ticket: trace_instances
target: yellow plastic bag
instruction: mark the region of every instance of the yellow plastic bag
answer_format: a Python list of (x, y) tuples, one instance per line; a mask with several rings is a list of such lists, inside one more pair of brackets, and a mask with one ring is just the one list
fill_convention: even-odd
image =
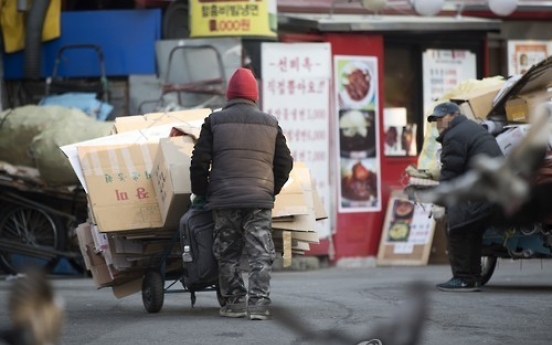
[[(17, 11), (17, 1), (14, 0), (10, 1), (0, 1), (0, 25), (2, 29), (5, 53), (12, 53), (24, 49), (25, 37), (25, 29), (24, 18), (25, 14)], [(50, 5), (47, 11), (44, 23), (42, 35), (42, 41), (48, 41), (60, 37), (61, 0), (51, 0)]]

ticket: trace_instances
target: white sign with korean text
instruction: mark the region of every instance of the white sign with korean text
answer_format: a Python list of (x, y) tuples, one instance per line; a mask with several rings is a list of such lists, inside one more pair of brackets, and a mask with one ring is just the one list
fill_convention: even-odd
[[(316, 184), (317, 189), (323, 201), (327, 213), (331, 218), (330, 205), (329, 167), (329, 128), (331, 65), (331, 47), (329, 43), (262, 43), (262, 106), (264, 111), (277, 117), (286, 137), (295, 160), (306, 163)], [(330, 219), (317, 222), (319, 238), (325, 238), (330, 236)]]
[(450, 90), (457, 86), (459, 82), (477, 78), (477, 72), (476, 55), (468, 50), (445, 50), (429, 49), (423, 52), (423, 83), (424, 105), (424, 114), (429, 114), (430, 108), (434, 102)]

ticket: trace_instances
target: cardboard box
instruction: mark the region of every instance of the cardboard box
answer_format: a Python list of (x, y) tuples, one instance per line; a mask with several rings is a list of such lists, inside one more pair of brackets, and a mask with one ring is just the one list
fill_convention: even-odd
[(167, 229), (178, 229), (180, 219), (190, 205), (191, 183), (189, 173), (192, 152), (194, 145), (193, 138), (188, 136), (178, 136), (160, 140), (156, 157), (153, 165), (152, 174), (154, 189), (161, 216), (163, 227)]
[(101, 264), (103, 265), (92, 266), (90, 270), (91, 271), (93, 280), (97, 288), (105, 287), (108, 286), (112, 285), (114, 279), (107, 265), (108, 264)]
[(502, 93), (489, 115), (498, 116), (505, 116), (505, 106), (507, 102), (519, 95), (525, 95), (544, 90), (548, 88), (551, 84), (552, 76), (552, 56), (551, 56), (535, 64), (506, 90)]
[(90, 264), (90, 267), (102, 265), (103, 265), (107, 264), (102, 254), (100, 253), (95, 252), (94, 245), (95, 244), (86, 244), (86, 254), (85, 256)]
[(502, 151), (502, 152), (506, 157), (510, 154), (512, 150), (526, 134), (530, 127), (530, 125), (518, 125), (520, 126), (511, 127), (507, 129), (501, 133), (496, 137), (497, 142)]
[(91, 224), (87, 223), (82, 223), (77, 226), (76, 230), (77, 238), (79, 246), (80, 251), (85, 263), (85, 266), (89, 271), (92, 264), (87, 254), (87, 245), (94, 245), (94, 240), (92, 236), (91, 229)]
[(536, 106), (549, 101), (552, 100), (552, 92), (549, 92), (549, 90), (540, 90), (534, 92), (518, 96), (511, 98), (506, 102), (505, 107), (506, 116), (508, 121), (511, 122), (523, 123), (528, 122), (529, 116)]
[(94, 245), (95, 252), (103, 252), (109, 249), (108, 244), (108, 242), (106, 234), (100, 233), (97, 226), (96, 225), (92, 225), (91, 227), (91, 231)]
[(272, 217), (275, 218), (286, 217), (298, 215), (305, 215), (309, 213), (305, 192), (303, 190), (300, 179), (294, 172), (298, 169), (294, 168), (290, 174), (290, 177), (282, 189), (280, 193), (276, 196), (273, 210), (272, 211)]
[(115, 234), (110, 234), (109, 238), (110, 250), (111, 254), (126, 254), (130, 255), (135, 254), (135, 256), (149, 256), (158, 253), (162, 253), (170, 242), (169, 240), (165, 241), (154, 240), (150, 239), (144, 240), (128, 239), (124, 236), (120, 236)]
[[(132, 145), (148, 143), (157, 145), (159, 139), (169, 137), (174, 127), (173, 123), (168, 125), (157, 126), (141, 130), (122, 133), (88, 140), (60, 147), (61, 149), (68, 159), (74, 171), (86, 192), (89, 192), (86, 180), (83, 175), (83, 169), (80, 158), (78, 153), (78, 149), (84, 147), (106, 148), (111, 146), (118, 147), (126, 145)], [(156, 154), (154, 153), (152, 157)]]
[(326, 211), (325, 206), (317, 190), (314, 179), (313, 181), (312, 179), (312, 188), (313, 196), (315, 211), (315, 217), (317, 221), (327, 219), (329, 217)]
[(182, 123), (180, 124), (197, 123), (195, 127), (200, 127), (206, 117), (213, 111), (208, 108), (202, 108), (200, 109), (196, 109), (180, 111), (160, 113), (153, 113), (141, 115), (117, 117), (114, 122), (114, 133), (121, 133), (131, 131), (140, 130), (151, 127), (163, 125)]
[[(296, 209), (301, 211), (305, 210), (307, 212), (295, 213), (290, 214), (294, 216), (292, 221), (283, 221), (273, 222), (273, 228), (276, 229), (300, 231), (316, 231), (316, 226), (315, 205), (312, 187), (312, 182), (309, 169), (304, 166), (304, 164), (295, 164), (293, 169), (290, 174), (290, 178), (287, 182), (298, 183), (302, 193), (287, 194), (287, 196), (291, 196), (290, 201), (296, 205)], [(276, 209), (277, 203), (275, 203), (275, 208), (273, 211), (273, 218), (274, 216), (274, 210), (281, 212), (282, 208), (280, 204)], [(281, 194), (286, 197), (286, 193)], [(276, 199), (278, 200), (278, 195)]]
[(453, 97), (451, 101), (458, 104), (465, 115), (470, 118), (483, 120), (487, 117), (493, 106), (493, 101), (503, 86), (503, 83), (478, 89), (471, 92)]
[(153, 229), (162, 227), (162, 220), (151, 177), (153, 162), (159, 143), (139, 143), (133, 144), (102, 146), (87, 146), (77, 147), (78, 155), (85, 181), (88, 187), (89, 206), (92, 210), (96, 224), (100, 232), (125, 231), (139, 229)]

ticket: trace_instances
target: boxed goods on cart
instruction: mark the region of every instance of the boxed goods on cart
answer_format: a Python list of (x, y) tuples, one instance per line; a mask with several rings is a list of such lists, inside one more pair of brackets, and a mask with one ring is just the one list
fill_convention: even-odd
[[(515, 79), (496, 101), (495, 104), (489, 113), (487, 118), (499, 118), (502, 116), (506, 123), (505, 127), (497, 136), (497, 140), (504, 154), (508, 155), (512, 148), (515, 147), (528, 131), (530, 125), (527, 124), (531, 112), (535, 111), (537, 107), (552, 101), (552, 91), (550, 88), (552, 84), (552, 58), (548, 58), (539, 63), (534, 65), (524, 74)], [(548, 141), (552, 145), (552, 135)]]
[(463, 114), (467, 116), (470, 119), (480, 122), (486, 120), (487, 116), (492, 108), (494, 100), (501, 90), (505, 82), (499, 78), (493, 78), (496, 82), (492, 81), (491, 85), (484, 85), (478, 86), (473, 84), (473, 89), (465, 93), (454, 95), (449, 100), (458, 104)]
[[(144, 276), (151, 269), (162, 269), (164, 273), (178, 272), (182, 267), (177, 235), (179, 220), (190, 205), (191, 187), (189, 177), (191, 154), (205, 116), (211, 112), (208, 108), (160, 114), (150, 114), (116, 119), (112, 135), (62, 147), (87, 192), (91, 220), (79, 227), (79, 244), (88, 268), (92, 273), (97, 287), (111, 286), (116, 296), (121, 297), (143, 290)], [(327, 217), (307, 167), (297, 161), (289, 180), (276, 199), (273, 217), (274, 239), (278, 250), (284, 257), (285, 265), (289, 265), (292, 253), (301, 254), (309, 249), (309, 243), (318, 243), (316, 221)]]
[(552, 94), (549, 89), (552, 83), (552, 56), (533, 66), (524, 74), (515, 79), (515, 82), (511, 84), (507, 90), (501, 93), (501, 96), (496, 101), (488, 116), (489, 117), (505, 116), (509, 124), (522, 123), (526, 123), (532, 110), (538, 105), (552, 100)]

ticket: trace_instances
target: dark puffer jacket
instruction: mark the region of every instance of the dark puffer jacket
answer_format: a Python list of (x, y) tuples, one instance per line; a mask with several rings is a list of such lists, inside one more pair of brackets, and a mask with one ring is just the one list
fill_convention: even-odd
[[(441, 161), (441, 170), (440, 181), (448, 181), (453, 179), (462, 175), (470, 169), (469, 163), (472, 158), (480, 154), (484, 154), (490, 157), (502, 156), (502, 152), (494, 137), (490, 134), (480, 125), (468, 119), (463, 115), (459, 115), (450, 122), (448, 129), (447, 127), (436, 140), (442, 144)], [(471, 223), (481, 219), (490, 214), (493, 205), (488, 201), (474, 200), (463, 200), (452, 206), (447, 209), (448, 228), (450, 230), (467, 226)]]
[(279, 193), (289, 177), (293, 164), (293, 160), (285, 138), (276, 118), (259, 110), (254, 102), (243, 99), (233, 99), (228, 102), (223, 109), (208, 116), (202, 126), (200, 137), (194, 148), (191, 160), (190, 175), (193, 194), (206, 197), (212, 209), (237, 208), (258, 208), (271, 209), (274, 205), (274, 197)]

